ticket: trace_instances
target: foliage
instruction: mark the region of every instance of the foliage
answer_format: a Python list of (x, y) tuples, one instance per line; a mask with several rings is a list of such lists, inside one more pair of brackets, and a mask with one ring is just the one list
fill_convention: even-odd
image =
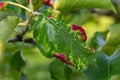
[[(98, 54), (97, 61), (97, 65), (93, 66), (91, 66), (86, 70), (84, 72), (86, 76), (89, 80), (94, 80), (92, 79), (97, 80), (102, 80), (100, 79), (105, 80), (110, 79), (111, 76), (120, 74), (119, 69), (119, 65), (120, 67), (119, 63), (120, 59), (119, 61), (120, 53), (119, 55), (120, 51), (120, 48), (118, 47), (113, 54), (114, 55), (108, 56), (106, 54), (99, 52)], [(100, 68), (101, 67), (103, 68)]]
[[(120, 28), (119, 30), (120, 26), (120, 24), (113, 24), (115, 25), (111, 25), (109, 29), (110, 29), (106, 39), (106, 44), (102, 47), (104, 48), (102, 48), (104, 52), (110, 55), (114, 52), (120, 41), (118, 37), (119, 33)], [(108, 50), (109, 50), (109, 51), (108, 52)]]
[[(53, 54), (57, 52), (58, 53), (65, 53), (67, 55), (68, 59), (68, 60), (72, 60), (73, 64), (78, 70), (86, 68), (89, 63), (90, 65), (88, 58), (89, 60), (92, 55), (92, 54), (88, 49), (84, 48), (85, 47), (81, 45), (85, 45), (83, 43), (83, 41), (80, 41), (75, 33), (73, 34), (72, 30), (71, 32), (71, 27), (67, 26), (63, 21), (57, 20), (56, 21), (51, 19), (49, 19), (44, 16), (40, 14), (39, 18), (35, 24), (34, 31), (34, 37), (37, 43), (38, 43), (38, 47), (41, 51), (46, 57), (50, 57), (54, 55)], [(91, 59), (90, 61), (92, 61)]]
[(120, 45), (119, 47), (120, 42), (119, 38), (120, 24), (119, 22), (120, 18), (119, 14), (120, 10), (119, 4), (120, 4), (117, 0), (112, 0), (114, 1), (108, 0), (104, 1), (100, 0), (68, 0), (27, 0), (0, 0), (0, 55), (1, 53), (0, 60), (0, 80), (119, 80), (120, 74), (119, 70), (120, 54), (119, 56), (120, 50)]
[[(19, 22), (19, 19), (15, 16), (9, 16), (11, 17), (7, 17), (7, 19), (2, 20), (0, 23), (0, 29), (1, 27), (0, 32), (0, 37), (1, 35), (0, 39), (0, 43), (1, 45), (0, 49), (0, 53), (1, 55), (3, 48), (4, 50), (4, 47), (8, 41), (8, 40), (10, 36), (10, 33), (11, 35), (13, 31)], [(11, 25), (10, 26), (10, 24), (11, 24)]]
[[(93, 1), (89, 0), (87, 0), (81, 1), (83, 0), (79, 0), (73, 1), (75, 0), (68, 0), (70, 1), (64, 0), (65, 1), (61, 0), (57, 0), (55, 3), (55, 4), (54, 8), (61, 11), (65, 11), (76, 10), (87, 8), (100, 8), (112, 10), (116, 12), (114, 7), (113, 6), (110, 0), (103, 1), (101, 0), (91, 0)], [(72, 6), (69, 6), (70, 5)]]

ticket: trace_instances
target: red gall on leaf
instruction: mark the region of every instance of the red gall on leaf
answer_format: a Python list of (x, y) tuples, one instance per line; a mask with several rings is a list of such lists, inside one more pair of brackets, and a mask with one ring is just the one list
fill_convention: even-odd
[(73, 63), (71, 62), (67, 62), (68, 65), (73, 65)]
[(60, 54), (59, 56), (60, 60), (64, 63), (66, 63), (66, 55), (64, 54)]
[(55, 58), (59, 58), (59, 54), (57, 53), (55, 53), (54, 56)]
[(80, 26), (76, 26), (75, 24), (72, 24), (72, 30), (78, 30)]
[(66, 63), (66, 55), (65, 54), (61, 54), (55, 53), (54, 56), (55, 58), (59, 58), (63, 63)]
[(51, 18), (53, 17), (49, 15), (46, 17)]
[(44, 3), (47, 3), (45, 4), (50, 3), (51, 0), (44, 0)]
[(79, 30), (79, 31), (83, 36), (84, 41), (88, 40), (87, 39), (87, 36), (85, 30), (80, 26), (78, 26), (74, 24), (72, 24), (72, 30)]
[(6, 6), (6, 3), (4, 2), (0, 2), (0, 10)]
[(67, 65), (72, 65), (72, 62), (67, 62), (66, 57), (66, 55), (64, 54), (60, 54), (56, 53), (55, 52), (54, 57), (59, 59), (64, 63), (69, 64)]
[(53, 2), (50, 0), (44, 0), (43, 3), (49, 6), (53, 7)]

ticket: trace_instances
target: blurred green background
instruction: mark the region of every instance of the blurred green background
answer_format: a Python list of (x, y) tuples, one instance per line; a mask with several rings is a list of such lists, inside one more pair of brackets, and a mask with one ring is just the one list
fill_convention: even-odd
[[(73, 23), (78, 25), (82, 25), (83, 27), (86, 31), (88, 38), (87, 42), (88, 47), (90, 47), (96, 50), (101, 50), (107, 54), (107, 55), (111, 55), (115, 50), (116, 48), (120, 43), (120, 39), (118, 39), (119, 34), (120, 32), (120, 28), (117, 27), (120, 27), (120, 0), (112, 0), (114, 5), (115, 5), (117, 11), (117, 15), (113, 12), (105, 10), (99, 9), (95, 9), (93, 10), (89, 9), (85, 9), (64, 14), (62, 17), (65, 21), (66, 20), (70, 21), (71, 25)], [(52, 61), (55, 58), (49, 59), (44, 57), (41, 53), (36, 47), (36, 46), (29, 44), (25, 44), (18, 42), (14, 42), (16, 43), (8, 43), (6, 46), (5, 52), (0, 57), (0, 80), (19, 80), (16, 78), (20, 77), (20, 80), (52, 80), (51, 77), (49, 70), (49, 65)], [(0, 11), (0, 20), (4, 19), (7, 16), (18, 14), (16, 15), (24, 20), (26, 20), (26, 15), (27, 13), (23, 10), (20, 9), (16, 7), (15, 12), (9, 11), (11, 10), (13, 6), (8, 5), (9, 9), (9, 10), (6, 8), (2, 11)], [(15, 70), (11, 68), (11, 61), (16, 51), (20, 51), (18, 50), (22, 50), (21, 56), (23, 60), (24, 62), (25, 60), (25, 66), (21, 69), (22, 73), (19, 72), (19, 70)], [(21, 27), (16, 29), (12, 36), (10, 37), (14, 37), (17, 33), (20, 33), (23, 28), (24, 30), (24, 26)], [(81, 74), (81, 73), (76, 72), (76, 74), (74, 78), (74, 80), (84, 80), (80, 78)], [(44, 11), (50, 7), (44, 5), (43, 7), (39, 8), (39, 10)], [(26, 39), (28, 37), (32, 37), (32, 31), (30, 31), (25, 35)], [(26, 6), (26, 2), (22, 2), (18, 0), (11, 0), (20, 3), (21, 3)], [(117, 35), (115, 36), (109, 36), (112, 34)], [(31, 25), (33, 24), (34, 24), (34, 19), (32, 23), (31, 21)], [(112, 30), (117, 30), (116, 32)], [(31, 30), (32, 30), (32, 26), (31, 26)], [(0, 1), (4, 1), (2, 0), (0, 0)], [(53, 16), (55, 14), (54, 12)], [(111, 80), (113, 80), (112, 77)], [(113, 42), (115, 41), (116, 43)], [(113, 44), (110, 44), (111, 43)]]

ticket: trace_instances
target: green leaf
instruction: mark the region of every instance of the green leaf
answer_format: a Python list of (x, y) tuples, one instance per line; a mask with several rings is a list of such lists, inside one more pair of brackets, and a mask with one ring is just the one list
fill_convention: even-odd
[(27, 3), (27, 6), (29, 2), (26, 0), (16, 0), (19, 4), (26, 5)]
[(5, 11), (1, 11), (0, 14), (0, 21), (8, 16), (12, 15), (9, 13), (11, 12)]
[(8, 4), (3, 10), (3, 11), (7, 11), (10, 12), (11, 15), (18, 15), (19, 17), (19, 15), (22, 11), (23, 10), (19, 7), (12, 5)]
[(112, 4), (111, 0), (104, 0), (106, 1), (100, 0), (68, 0), (70, 1), (66, 0), (56, 0), (54, 5), (54, 9), (59, 10), (62, 12), (71, 11), (72, 10), (76, 10), (90, 8), (98, 8), (111, 10), (115, 12), (116, 12), (116, 11), (113, 5)]
[(96, 32), (92, 38), (89, 43), (89, 46), (95, 49), (96, 50), (103, 46), (104, 44), (105, 46), (106, 41), (105, 40), (106, 34), (107, 36), (108, 31), (104, 31), (106, 32)]
[[(87, 80), (85, 78), (80, 71), (78, 71), (74, 68), (62, 63), (60, 60), (55, 59), (49, 66), (49, 70), (51, 74), (51, 78), (54, 80)], [(59, 66), (58, 67), (58, 65), (59, 65)]]
[(94, 63), (93, 59), (94, 59), (93, 55), (87, 48), (83, 48), (85, 47), (84, 41), (83, 41), (79, 39), (78, 40), (78, 36), (77, 33), (76, 33), (72, 31), (70, 26), (64, 22), (60, 20), (55, 20), (48, 18), (42, 14), (40, 14), (39, 18), (36, 22), (34, 28), (34, 37), (37, 43), (38, 48), (39, 48), (44, 56), (48, 57), (52, 57), (56, 52), (59, 53), (63, 53), (67, 55), (67, 59), (73, 62), (73, 64), (78, 70), (82, 70), (87, 68), (87, 67), (90, 63)]
[(34, 10), (38, 10), (43, 4), (43, 0), (32, 0)]
[(0, 55), (2, 53), (5, 45), (10, 37), (10, 36), (19, 22), (19, 19), (15, 16), (11, 16), (7, 17), (7, 18), (2, 20), (1, 22), (0, 20)]
[(112, 54), (120, 43), (120, 36), (119, 38), (120, 30), (120, 24), (115, 24), (111, 26), (109, 30), (109, 32), (107, 36), (106, 43), (103, 47), (102, 50), (103, 51), (107, 54), (110, 55)]
[(20, 69), (25, 66), (25, 63), (21, 56), (21, 51), (16, 52), (12, 57), (11, 62), (11, 68), (14, 69), (18, 70), (18, 71), (22, 70)]
[(14, 79), (15, 80), (19, 79), (20, 80), (20, 78), (22, 74), (23, 69), (25, 65), (25, 61), (23, 59), (21, 55), (21, 51), (16, 51), (18, 52), (15, 52), (11, 59), (10, 65), (11, 71), (12, 74), (10, 74)]
[(111, 77), (110, 80), (119, 80), (120, 79), (120, 75), (115, 75)]
[[(70, 75), (72, 72), (71, 68), (67, 66), (67, 65), (62, 63), (61, 61), (56, 59), (56, 60), (53, 61), (49, 66), (49, 70), (51, 74), (51, 78), (55, 80), (72, 80), (70, 78), (72, 77)], [(59, 66), (58, 67), (58, 65), (59, 65)]]
[(114, 53), (112, 54), (114, 55), (108, 56), (107, 55), (103, 53), (99, 53), (97, 59), (97, 65), (93, 66), (91, 66), (85, 71), (84, 72), (84, 73), (86, 76), (88, 80), (110, 80), (110, 77), (114, 75), (119, 75), (120, 73), (120, 63), (119, 65), (120, 61), (120, 47), (118, 47)]

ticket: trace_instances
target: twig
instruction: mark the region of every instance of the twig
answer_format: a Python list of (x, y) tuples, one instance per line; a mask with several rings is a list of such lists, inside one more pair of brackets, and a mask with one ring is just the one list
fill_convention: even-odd
[[(20, 38), (19, 37), (18, 35), (17, 37), (9, 40), (8, 42), (21, 42), (24, 41)], [(31, 38), (27, 38), (29, 39), (24, 39), (25, 44), (26, 43), (29, 43), (35, 45), (36, 45), (36, 42)]]
[[(25, 30), (23, 30), (21, 34), (17, 34), (15, 38), (10, 39), (8, 42), (18, 42), (23, 41), (23, 38), (25, 34), (26, 34), (29, 29), (30, 22), (32, 19), (32, 14), (31, 14), (28, 20)], [(31, 38), (29, 39), (24, 39), (24, 42), (29, 43), (36, 44), (36, 42)]]
[(114, 12), (110, 11), (106, 12), (102, 11), (90, 10), (89, 9), (90, 12), (99, 14), (100, 15), (104, 15), (114, 17), (115, 16)]
[(20, 34), (24, 36), (27, 31), (29, 30), (29, 26), (32, 19), (32, 14), (31, 14), (28, 20), (25, 30), (21, 31), (23, 32)]
[(29, 12), (32, 12), (30, 9), (25, 6), (22, 5), (14, 2), (8, 1), (6, 1), (7, 3), (12, 5), (20, 7), (24, 9)]
[(33, 12), (32, 0), (29, 0), (29, 7), (32, 12)]
[(25, 29), (22, 33), (22, 35), (26, 35), (25, 34), (29, 29), (30, 22), (32, 19), (33, 14), (32, 14), (33, 12), (32, 4), (32, 0), (29, 0), (30, 9), (32, 12), (32, 13), (31, 13), (29, 18)]
[[(32, 38), (24, 39), (24, 35), (26, 34), (29, 29), (30, 23), (32, 19), (32, 17), (34, 14), (32, 6), (32, 0), (29, 0), (30, 10), (31, 12), (29, 17), (28, 20), (26, 27), (22, 32), (21, 34), (17, 34), (15, 38), (10, 39), (8, 42), (21, 42), (30, 43), (36, 45), (36, 43)], [(14, 3), (8, 2), (15, 5), (17, 4)], [(17, 6), (19, 6), (18, 3)], [(23, 7), (24, 9), (24, 6), (22, 6)], [(21, 6), (21, 5), (20, 4), (20, 6)], [(25, 9), (26, 9), (27, 8), (25, 8)]]

